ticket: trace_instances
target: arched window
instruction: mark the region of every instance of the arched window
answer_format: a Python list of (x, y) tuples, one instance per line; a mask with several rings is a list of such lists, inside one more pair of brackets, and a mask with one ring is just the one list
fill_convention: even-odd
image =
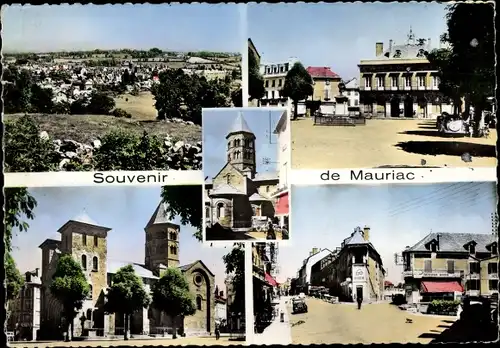
[(82, 268), (83, 270), (87, 270), (87, 257), (86, 255), (82, 255), (81, 258), (81, 262)]
[(93, 295), (92, 292), (93, 294), (93, 289), (92, 285), (89, 285), (89, 292), (87, 297), (88, 299), (92, 299)]
[(202, 310), (202, 300), (201, 296), (197, 296), (196, 299), (196, 304), (197, 310)]
[(238, 159), (240, 158), (240, 151), (236, 151), (235, 154), (235, 158)]
[(174, 247), (172, 246), (169, 247), (170, 253), (170, 254), (174, 254)]
[(225, 205), (221, 202), (217, 204), (217, 218), (219, 218), (219, 219), (225, 216), (224, 206)]
[(227, 145), (227, 149), (229, 150), (231, 146), (231, 142), (229, 141)]
[(173, 254), (176, 255), (177, 253), (177, 249), (174, 245), (173, 250)]
[(228, 161), (232, 160), (231, 159), (231, 155), (232, 154), (228, 153), (227, 158)]
[(237, 139), (235, 142), (235, 146), (240, 146), (241, 142), (240, 139)]
[(253, 148), (253, 141), (251, 140), (249, 140), (249, 145), (248, 143), (249, 147), (249, 148)]
[(94, 271), (98, 271), (98, 260), (97, 256), (94, 256), (92, 260), (92, 270)]

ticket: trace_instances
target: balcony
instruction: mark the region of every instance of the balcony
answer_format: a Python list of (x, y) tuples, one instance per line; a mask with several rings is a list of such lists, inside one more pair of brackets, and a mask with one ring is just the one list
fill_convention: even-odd
[(460, 278), (463, 274), (459, 271), (452, 272), (448, 272), (448, 270), (436, 270), (428, 271), (420, 270), (416, 270), (414, 271), (404, 271), (403, 274), (404, 277), (425, 278)]

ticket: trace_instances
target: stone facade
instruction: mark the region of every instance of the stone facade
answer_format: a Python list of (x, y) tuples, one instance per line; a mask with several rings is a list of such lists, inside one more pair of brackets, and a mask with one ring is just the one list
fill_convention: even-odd
[(145, 228), (145, 261), (143, 265), (127, 262), (109, 261), (107, 255), (107, 233), (112, 229), (97, 225), (91, 221), (70, 220), (57, 231), (61, 234), (61, 241), (49, 239), (39, 246), (42, 250), (40, 318), (40, 332), (39, 339), (60, 339), (62, 335), (61, 304), (50, 294), (50, 284), (60, 255), (70, 254), (79, 262), (91, 288), (91, 293), (75, 319), (73, 332), (75, 336), (111, 336), (124, 334), (124, 319), (122, 314), (105, 314), (102, 308), (108, 286), (112, 283), (113, 276), (122, 266), (131, 265), (142, 280), (147, 292), (168, 266), (180, 268), (187, 280), (196, 302), (197, 311), (194, 315), (183, 318), (174, 318), (166, 313), (161, 313), (152, 307), (133, 314), (130, 320), (130, 334), (135, 335), (144, 335), (171, 332), (174, 325), (178, 328), (184, 327), (186, 334), (206, 334), (213, 331), (215, 323), (214, 274), (199, 260), (184, 266), (180, 266), (179, 251), (179, 240), (180, 226), (168, 220), (165, 205), (160, 203)]
[(275, 204), (272, 194), (276, 191), (279, 181), (277, 173), (256, 173), (256, 167), (255, 136), (249, 128), (241, 113), (235, 121), (226, 138), (228, 142), (226, 154), (227, 161), (223, 168), (210, 181), (205, 184), (205, 213), (207, 226), (218, 224), (224, 227), (234, 229), (249, 230), (254, 225), (254, 217), (261, 219), (273, 218), (275, 214)]

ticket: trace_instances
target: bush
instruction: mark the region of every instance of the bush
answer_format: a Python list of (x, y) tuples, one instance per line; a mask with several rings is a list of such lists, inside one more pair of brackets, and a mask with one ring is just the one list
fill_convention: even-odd
[(455, 313), (456, 313), (459, 305), (460, 305), (461, 301), (451, 300), (434, 300), (429, 304), (427, 312), (430, 314)]
[(102, 171), (107, 170), (144, 170), (167, 169), (166, 156), (163, 155), (162, 142), (158, 137), (149, 135), (145, 131), (142, 136), (138, 136), (131, 132), (121, 131), (113, 131), (105, 135), (101, 140), (101, 145), (99, 149), (95, 151), (94, 157), (97, 169)]
[(60, 155), (56, 152), (53, 144), (50, 139), (42, 139), (40, 136), (40, 130), (35, 120), (31, 117), (26, 115), (14, 121), (5, 123), (5, 172), (43, 172), (57, 170), (60, 159)]
[(124, 110), (119, 108), (115, 108), (117, 109), (113, 110), (112, 115), (119, 118), (132, 118), (132, 115)]

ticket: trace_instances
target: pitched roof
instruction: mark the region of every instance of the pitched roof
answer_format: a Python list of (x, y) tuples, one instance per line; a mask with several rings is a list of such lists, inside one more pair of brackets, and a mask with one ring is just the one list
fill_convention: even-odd
[(278, 180), (279, 178), (278, 174), (277, 172), (267, 171), (265, 172), (261, 172), (256, 174), (252, 181), (261, 181), (274, 180)]
[(164, 224), (176, 224), (168, 218), (170, 214), (167, 211), (168, 206), (165, 202), (160, 202), (147, 224), (146, 227), (147, 228), (153, 225)]
[(222, 184), (218, 186), (214, 188), (213, 188), (209, 194), (209, 196), (218, 195), (245, 195), (245, 193), (234, 187), (228, 184)]
[(151, 270), (147, 269), (145, 265), (143, 265), (131, 262), (114, 260), (108, 260), (107, 265), (107, 273), (113, 274), (117, 273), (119, 269), (128, 265), (132, 266), (135, 272), (139, 277), (144, 278), (154, 279), (158, 279), (159, 278), (155, 276)]
[(228, 133), (228, 137), (231, 134), (235, 133), (239, 133), (243, 132), (253, 134), (243, 116), (243, 112), (238, 112), (238, 116), (237, 117), (233, 123)]
[(204, 262), (200, 260), (196, 260), (196, 261), (190, 263), (186, 265), (180, 266), (179, 269), (184, 272), (190, 269), (196, 265), (197, 264), (201, 264), (206, 271), (212, 276), (215, 277), (215, 276), (211, 271), (204, 263)]
[(254, 193), (249, 197), (249, 201), (269, 201), (271, 200), (263, 196), (258, 193)]
[(340, 76), (334, 72), (332, 71), (330, 67), (308, 67), (307, 70), (309, 74), (310, 74), (312, 78), (340, 78)]
[(490, 244), (496, 240), (495, 236), (488, 234), (466, 233), (459, 233), (439, 232), (437, 233), (430, 233), (417, 243), (404, 251), (429, 251), (426, 245), (433, 240), (437, 241), (439, 235), (439, 251), (444, 252), (464, 252), (468, 251), (463, 246), (470, 242), (473, 241), (477, 242), (476, 249), (477, 252), (488, 252), (486, 246)]

